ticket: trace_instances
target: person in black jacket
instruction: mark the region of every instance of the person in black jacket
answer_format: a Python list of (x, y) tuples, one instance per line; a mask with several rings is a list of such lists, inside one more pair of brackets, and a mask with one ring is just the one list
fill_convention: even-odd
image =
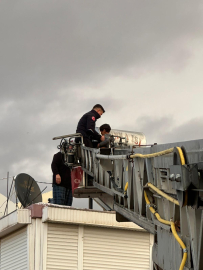
[(53, 159), (51, 165), (52, 170), (53, 174), (53, 184), (52, 182), (53, 190), (53, 203), (55, 204), (66, 205), (71, 206), (73, 198), (72, 197), (71, 178), (71, 173), (70, 168), (65, 165), (63, 160), (64, 158), (62, 153), (58, 151), (53, 157)]
[[(101, 141), (101, 136), (95, 129), (95, 124), (97, 119), (101, 117), (101, 116), (105, 111), (103, 107), (99, 104), (96, 104), (91, 111), (90, 111), (83, 115), (81, 119), (79, 121), (77, 126), (76, 133), (81, 133), (83, 136), (83, 143), (88, 147), (93, 147), (92, 141), (95, 140), (99, 142)], [(98, 144), (97, 142), (96, 146)]]

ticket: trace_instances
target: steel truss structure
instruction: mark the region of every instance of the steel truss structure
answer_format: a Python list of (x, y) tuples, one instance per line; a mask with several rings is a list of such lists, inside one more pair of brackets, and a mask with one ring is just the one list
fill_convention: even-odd
[[(203, 269), (203, 161), (203, 140), (197, 140), (195, 141), (183, 142), (160, 145), (153, 145), (152, 147), (136, 148), (133, 150), (133, 154), (129, 155), (129, 149), (123, 149), (115, 151), (113, 155), (101, 155), (100, 150), (81, 146), (82, 156), (82, 169), (94, 179), (90, 186), (88, 183), (88, 177), (86, 177), (86, 186), (91, 194), (92, 185), (103, 193), (94, 193), (93, 197), (97, 197), (104, 204), (101, 206), (113, 209), (117, 212), (117, 221), (123, 221), (130, 220), (142, 227), (154, 235), (153, 258), (154, 263), (161, 269), (170, 270), (180, 269), (180, 267), (184, 251), (176, 240), (171, 231), (171, 227), (157, 220), (156, 216), (150, 212), (149, 205), (147, 205), (144, 196), (145, 191), (150, 201), (150, 206), (153, 206), (156, 212), (165, 220), (174, 222), (178, 234), (186, 246), (187, 258), (183, 269), (190, 269), (199, 270)], [(164, 197), (148, 186), (148, 182), (152, 184), (165, 194), (178, 201), (178, 205)], [(171, 153), (154, 157), (148, 155), (161, 152), (173, 148)], [(179, 153), (178, 148), (182, 151), (185, 161), (184, 165), (181, 164), (181, 157)], [(139, 153), (150, 157), (145, 158), (132, 156)], [(103, 194), (108, 194), (107, 198)]]
[[(117, 221), (122, 222), (131, 221), (142, 227), (154, 235), (154, 243), (152, 256), (154, 264), (154, 269), (174, 270), (178, 269), (203, 270), (203, 149), (203, 140), (198, 140), (158, 145), (153, 145), (149, 147), (129, 147), (121, 143), (109, 149), (98, 149), (85, 147), (83, 144), (72, 145), (69, 138), (69, 142), (72, 150), (65, 151), (62, 143), (60, 144), (66, 156), (67, 164), (73, 167), (80, 165), (85, 173), (82, 185), (74, 191), (74, 197), (92, 197), (96, 201), (106, 210), (115, 210)], [(64, 139), (65, 135), (53, 139)], [(74, 138), (74, 134), (65, 136)], [(71, 162), (67, 159), (71, 155)], [(81, 135), (75, 134), (75, 138)]]

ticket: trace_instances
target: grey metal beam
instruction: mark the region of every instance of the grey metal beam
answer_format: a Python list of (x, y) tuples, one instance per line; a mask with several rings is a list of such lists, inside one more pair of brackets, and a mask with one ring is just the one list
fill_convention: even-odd
[(201, 218), (200, 228), (199, 235), (199, 240), (198, 255), (198, 270), (202, 270), (203, 268), (203, 213), (202, 211)]
[(139, 226), (143, 228), (153, 234), (155, 234), (155, 231), (154, 224), (149, 222), (146, 218), (140, 216), (136, 213), (129, 210), (118, 205), (119, 204), (114, 204), (114, 210), (122, 215), (131, 221), (135, 223)]
[(112, 196), (114, 196), (114, 193), (111, 189), (107, 188), (106, 187), (101, 185), (94, 181), (93, 180), (93, 185), (97, 188), (108, 194)]

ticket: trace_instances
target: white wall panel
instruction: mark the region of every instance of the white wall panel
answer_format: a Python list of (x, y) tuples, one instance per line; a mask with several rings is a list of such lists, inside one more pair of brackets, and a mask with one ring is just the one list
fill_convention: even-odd
[(28, 247), (27, 242), (28, 244), (27, 233), (27, 227), (24, 228), (16, 232), (11, 234), (8, 236), (1, 239), (0, 248), (0, 269), (3, 270), (28, 270)]
[(83, 258), (83, 270), (124, 270), (150, 270), (150, 240), (149, 233), (134, 231), (129, 231), (116, 229), (100, 228), (96, 227), (86, 226), (84, 230), (84, 240), (83, 245), (84, 249)]
[(50, 223), (48, 224), (47, 237), (47, 266), (46, 270), (77, 270), (78, 268), (78, 226), (72, 225), (55, 224)]

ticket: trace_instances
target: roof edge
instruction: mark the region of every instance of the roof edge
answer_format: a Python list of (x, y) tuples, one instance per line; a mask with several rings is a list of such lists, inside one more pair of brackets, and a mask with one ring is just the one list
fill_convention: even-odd
[(31, 219), (30, 210), (28, 209), (19, 209), (15, 211), (4, 217), (0, 220), (0, 238), (26, 225), (31, 223)]
[(115, 212), (105, 212), (99, 211), (101, 212), (93, 211), (84, 211), (84, 209), (58, 208), (47, 205), (42, 210), (42, 222), (47, 223), (62, 223), (67, 224), (65, 223), (77, 224), (93, 226), (102, 227), (107, 227), (120, 229), (141, 231), (145, 232), (145, 230), (137, 225), (131, 222), (120, 222), (120, 223), (116, 221), (116, 216)]

